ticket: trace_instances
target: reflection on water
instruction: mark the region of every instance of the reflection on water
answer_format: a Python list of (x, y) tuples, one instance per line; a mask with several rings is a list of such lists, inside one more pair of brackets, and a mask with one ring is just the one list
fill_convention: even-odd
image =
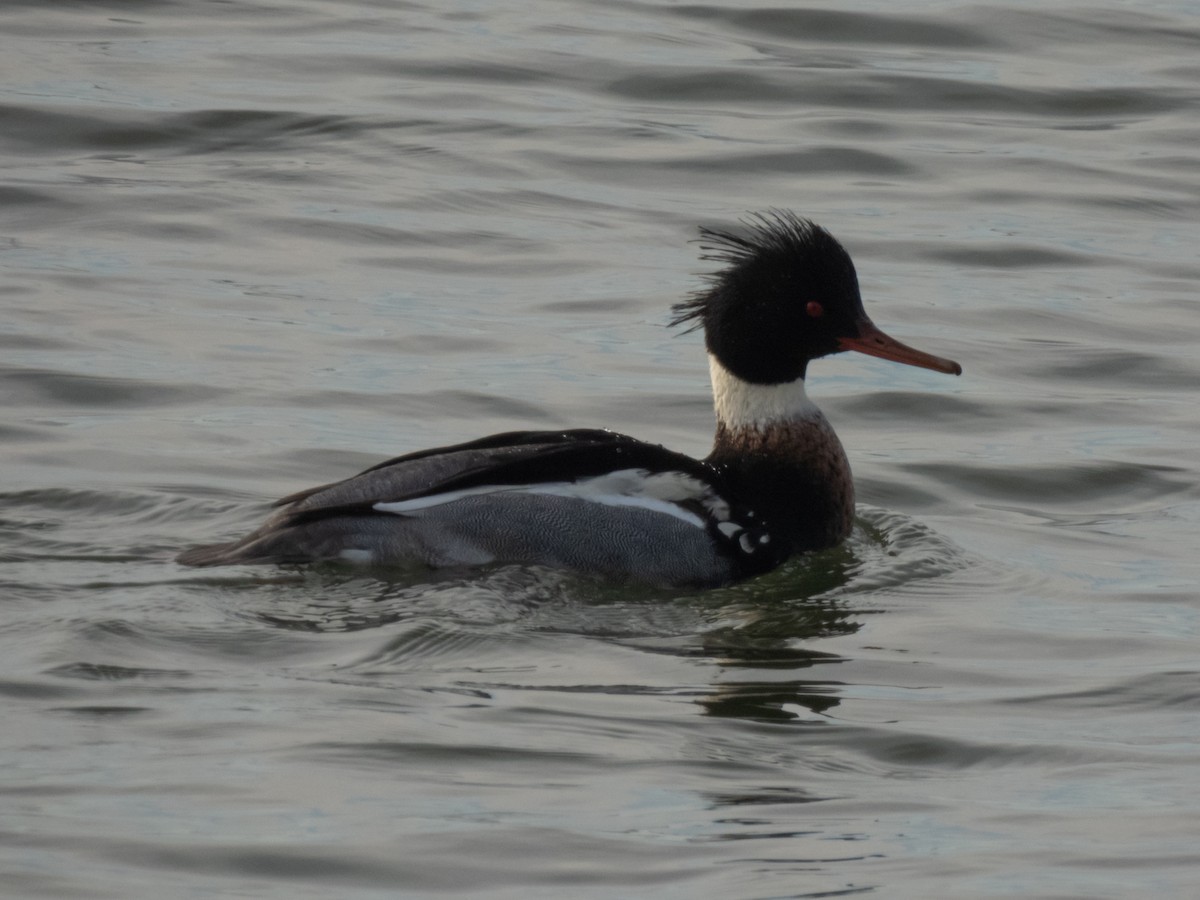
[[(719, 590), (694, 594), (612, 584), (534, 567), (507, 566), (487, 572), (356, 572), (346, 567), (317, 567), (296, 575), (287, 594), (309, 597), (305, 608), (293, 608), (281, 597), (253, 615), (271, 627), (320, 633), (390, 629), (390, 635), (366, 654), (338, 667), (338, 679), (364, 679), (376, 685), (394, 675), (425, 671), (434, 661), (442, 678), (485, 695), (493, 686), (479, 678), (480, 670), (504, 670), (503, 688), (639, 694), (649, 689), (625, 682), (584, 684), (538, 682), (525, 686), (511, 679), (522, 665), (498, 665), (540, 636), (568, 634), (705, 664), (707, 686), (671, 689), (690, 696), (710, 715), (765, 721), (808, 721), (838, 704), (838, 681), (827, 676), (803, 680), (782, 678), (782, 673), (844, 662), (843, 656), (818, 649), (820, 638), (854, 635), (873, 609), (839, 598), (865, 569), (880, 581), (892, 569), (910, 582), (923, 567), (951, 571), (955, 554), (929, 531), (893, 513), (874, 512), (847, 545), (798, 559), (769, 576)], [(770, 679), (730, 677), (738, 669), (770, 675)]]

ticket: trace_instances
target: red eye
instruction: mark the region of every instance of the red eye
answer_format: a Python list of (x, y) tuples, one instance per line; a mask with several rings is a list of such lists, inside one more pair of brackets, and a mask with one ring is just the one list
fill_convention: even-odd
[(822, 316), (824, 312), (823, 306), (818, 301), (810, 301), (806, 307), (806, 311), (809, 316), (813, 318), (818, 318)]

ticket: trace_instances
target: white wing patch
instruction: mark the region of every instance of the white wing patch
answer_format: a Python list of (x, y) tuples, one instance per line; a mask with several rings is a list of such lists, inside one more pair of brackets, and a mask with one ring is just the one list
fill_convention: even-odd
[(573, 482), (556, 482), (516, 485), (484, 485), (407, 500), (376, 503), (373, 508), (378, 511), (406, 515), (410, 515), (472, 496), (514, 493), (575, 498), (608, 506), (621, 506), (639, 508), (667, 515), (701, 529), (707, 525), (702, 517), (678, 504), (689, 501), (698, 503), (719, 520), (727, 519), (730, 513), (728, 504), (706, 483), (686, 473), (675, 471), (652, 473), (644, 469), (627, 469)]

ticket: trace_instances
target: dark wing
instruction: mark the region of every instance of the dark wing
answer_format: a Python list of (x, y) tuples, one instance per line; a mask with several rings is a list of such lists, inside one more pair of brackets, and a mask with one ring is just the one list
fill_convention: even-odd
[(279, 502), (289, 524), (302, 524), (323, 518), (350, 515), (395, 515), (374, 509), (377, 504), (398, 502), (477, 487), (568, 482), (622, 470), (637, 469), (652, 473), (679, 472), (713, 487), (720, 476), (711, 466), (682, 454), (617, 433), (601, 430), (577, 430), (556, 432), (511, 432), (457, 445), (416, 452), (380, 464), (344, 481), (294, 494)]
[(642, 443), (636, 439), (605, 429), (573, 429), (557, 431), (516, 431), (500, 433), (460, 444), (417, 451), (390, 459), (364, 470), (362, 474), (406, 462), (461, 451), (502, 449), (535, 445), (569, 445), (610, 443), (616, 441)]
[[(300, 503), (322, 493), (364, 480), (364, 476), (424, 460), (439, 459), (448, 462), (447, 466), (410, 467), (410, 471), (415, 475), (442, 469), (486, 468), (524, 448), (578, 444), (604, 443), (615, 440), (633, 441), (634, 439), (604, 429), (576, 429), (559, 431), (516, 431), (500, 433), (463, 443), (416, 451), (386, 460), (368, 468), (350, 478), (309, 488), (286, 496), (274, 502), (272, 506), (283, 507)], [(441, 478), (431, 478), (434, 483)], [(400, 499), (395, 497), (378, 499)]]

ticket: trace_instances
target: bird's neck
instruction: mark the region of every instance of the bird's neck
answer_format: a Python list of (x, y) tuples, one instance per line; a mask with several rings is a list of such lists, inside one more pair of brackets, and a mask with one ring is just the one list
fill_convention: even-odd
[(755, 496), (779, 529), (792, 533), (799, 549), (815, 549), (840, 543), (850, 532), (854, 509), (854, 493), (849, 464), (842, 445), (829, 422), (807, 396), (803, 379), (776, 385), (760, 385), (740, 379), (710, 355), (710, 365), (717, 422), (714, 447), (707, 461), (722, 470), (743, 496)]
[(804, 378), (799, 378), (790, 382), (766, 385), (753, 383), (742, 379), (728, 370), (714, 355), (708, 354), (715, 410), (718, 423), (732, 430), (749, 428), (761, 430), (781, 423), (799, 423), (823, 418), (821, 412), (806, 394)]

